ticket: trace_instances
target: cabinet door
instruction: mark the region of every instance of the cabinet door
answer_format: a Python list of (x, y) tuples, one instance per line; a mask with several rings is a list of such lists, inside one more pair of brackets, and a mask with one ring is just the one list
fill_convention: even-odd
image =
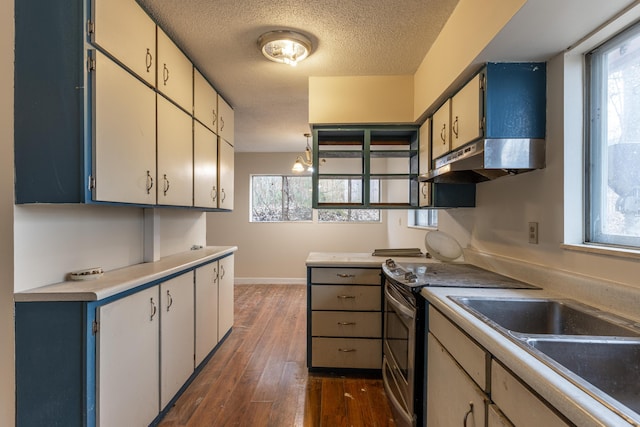
[(218, 204), (219, 208), (223, 209), (232, 210), (234, 202), (234, 147), (219, 137), (218, 146), (219, 176), (219, 185)]
[(160, 375), (161, 382), (160, 397), (161, 408), (165, 407), (187, 380), (194, 370), (194, 273), (188, 272), (160, 284), (160, 362), (161, 366)]
[(155, 93), (129, 73), (99, 52), (96, 52), (96, 65), (93, 74), (93, 175), (95, 182), (93, 193), (94, 200), (102, 201), (147, 204), (156, 204), (155, 179), (156, 173), (156, 138)]
[(218, 96), (215, 90), (198, 70), (194, 69), (194, 117), (217, 135), (218, 129), (218, 110), (217, 106), (218, 100)]
[[(428, 118), (420, 128), (419, 135), (419, 139), (420, 143), (419, 148), (419, 175), (426, 175), (431, 169), (431, 134), (432, 136), (431, 127), (431, 118)], [(431, 184), (427, 182), (419, 182), (419, 195), (418, 193), (419, 200), (419, 207), (425, 207), (431, 205)]]
[(94, 0), (93, 5), (93, 19), (94, 27), (91, 33), (91, 42), (103, 49), (152, 86), (156, 85), (156, 66), (155, 62), (156, 50), (156, 25), (135, 0)]
[(486, 396), (466, 374), (438, 341), (430, 332), (428, 336), (427, 415), (427, 425), (442, 427), (458, 427), (462, 425), (480, 427), (485, 426), (486, 412)]
[(159, 324), (159, 294), (158, 285), (97, 308), (97, 317), (100, 325), (97, 337), (97, 407), (98, 423), (99, 427), (144, 426), (149, 425), (159, 412)]
[(455, 149), (482, 136), (483, 133), (481, 123), (482, 111), (481, 107), (482, 103), (482, 93), (480, 85), (480, 75), (477, 75), (469, 82), (452, 98), (451, 109), (451, 150)]
[(451, 101), (447, 100), (434, 114), (432, 118), (432, 148), (431, 153), (432, 159), (436, 159), (447, 153), (451, 150), (450, 129), (450, 109)]
[(158, 129), (157, 159), (158, 165), (157, 184), (157, 203), (163, 205), (192, 206), (193, 200), (193, 164), (192, 141), (192, 118), (186, 114), (162, 96), (158, 95), (157, 113)]
[(200, 365), (204, 359), (212, 350), (218, 342), (218, 260), (195, 269), (195, 366)]
[(217, 138), (215, 134), (200, 123), (194, 120), (194, 181), (193, 185), (194, 199), (193, 205), (197, 207), (218, 208), (217, 146)]
[(218, 135), (233, 146), (234, 144), (234, 112), (228, 103), (222, 98), (218, 95), (218, 108), (219, 114), (218, 129)]
[(218, 336), (220, 340), (233, 326), (234, 318), (234, 256), (231, 255), (219, 260), (219, 299)]
[(162, 30), (158, 27), (157, 32), (157, 50), (158, 54), (157, 75), (157, 84), (158, 90), (189, 112), (193, 112), (193, 67), (190, 61), (184, 54)]

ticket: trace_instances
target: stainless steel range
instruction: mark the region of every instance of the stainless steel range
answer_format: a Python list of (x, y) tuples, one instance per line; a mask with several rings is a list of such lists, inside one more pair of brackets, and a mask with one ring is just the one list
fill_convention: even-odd
[(382, 371), (385, 390), (390, 401), (397, 426), (423, 426), (426, 419), (426, 368), (427, 360), (426, 337), (428, 330), (427, 301), (418, 294), (423, 287), (508, 288), (536, 288), (530, 285), (510, 279), (468, 264), (414, 262), (408, 263), (397, 263), (392, 259), (388, 259), (382, 267), (385, 278), (384, 292), (385, 300)]

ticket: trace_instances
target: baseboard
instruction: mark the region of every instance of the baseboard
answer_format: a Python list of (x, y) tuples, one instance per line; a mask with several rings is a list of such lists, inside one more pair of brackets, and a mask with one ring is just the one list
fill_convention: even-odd
[(270, 278), (272, 277), (264, 278), (243, 278), (235, 277), (234, 282), (235, 285), (261, 285), (265, 284), (284, 285), (302, 285), (306, 284), (306, 278)]

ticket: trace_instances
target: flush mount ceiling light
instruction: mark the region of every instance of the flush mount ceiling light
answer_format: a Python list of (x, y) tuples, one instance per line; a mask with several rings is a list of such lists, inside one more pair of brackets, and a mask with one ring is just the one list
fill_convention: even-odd
[(294, 66), (299, 62), (303, 60), (311, 54), (312, 48), (311, 41), (305, 36), (297, 32), (286, 30), (279, 30), (265, 33), (258, 38), (258, 46), (265, 57), (272, 61), (286, 64)]
[(306, 166), (308, 172), (313, 172), (313, 166), (312, 155), (311, 150), (309, 144), (309, 137), (312, 136), (308, 133), (303, 134), (307, 139), (307, 144), (305, 150), (305, 157), (298, 156), (292, 168), (292, 172), (303, 172)]

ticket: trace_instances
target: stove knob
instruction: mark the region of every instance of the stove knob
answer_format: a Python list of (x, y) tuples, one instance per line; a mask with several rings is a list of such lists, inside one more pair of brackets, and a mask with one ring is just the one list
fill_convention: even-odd
[(417, 280), (417, 275), (412, 272), (406, 272), (404, 276), (404, 279), (409, 282), (416, 282)]
[(396, 266), (395, 261), (392, 259), (390, 258), (386, 260), (386, 265), (391, 268), (395, 268)]

